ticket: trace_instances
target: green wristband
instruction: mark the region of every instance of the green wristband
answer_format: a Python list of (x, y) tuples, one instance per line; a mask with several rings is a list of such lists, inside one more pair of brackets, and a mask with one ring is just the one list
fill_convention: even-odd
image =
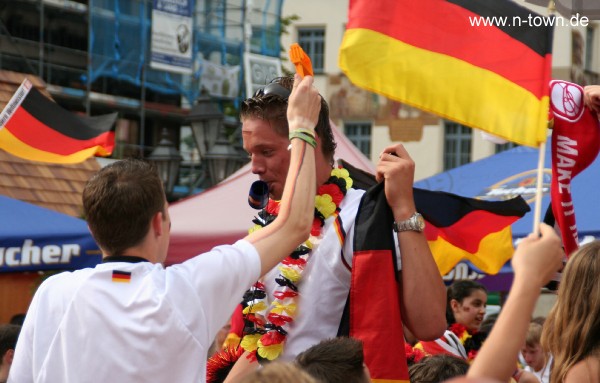
[(314, 148), (316, 148), (316, 139), (312, 136), (308, 134), (301, 132), (297, 130), (295, 130), (289, 133), (289, 139), (291, 140), (295, 138), (301, 139), (310, 145)]

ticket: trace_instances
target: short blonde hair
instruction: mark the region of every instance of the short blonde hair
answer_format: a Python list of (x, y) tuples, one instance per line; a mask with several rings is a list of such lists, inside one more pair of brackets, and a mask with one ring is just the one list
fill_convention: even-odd
[(542, 331), (542, 327), (539, 323), (531, 322), (528, 329), (526, 336), (525, 342), (526, 346), (530, 347), (534, 347), (539, 344), (540, 344)]
[(292, 363), (276, 362), (271, 362), (263, 368), (256, 370), (242, 378), (239, 383), (320, 383), (300, 368)]

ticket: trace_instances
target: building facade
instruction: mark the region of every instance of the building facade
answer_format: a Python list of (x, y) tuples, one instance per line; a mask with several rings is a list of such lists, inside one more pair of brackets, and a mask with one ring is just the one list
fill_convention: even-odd
[[(313, 59), (317, 86), (330, 103), (333, 120), (358, 147), (376, 164), (379, 154), (387, 146), (396, 142), (402, 142), (416, 162), (415, 180), (419, 180), (460, 165), (483, 158), (512, 146), (511, 144), (498, 145), (484, 138), (480, 132), (449, 121), (445, 121), (431, 115), (372, 94), (353, 86), (343, 74), (338, 65), (338, 51), (341, 44), (348, 15), (348, 0), (331, 0), (325, 1), (308, 0), (304, 1), (285, 1), (282, 16), (298, 15), (298, 20), (291, 26), (289, 34), (283, 36), (281, 44), (285, 47), (296, 41), (301, 44)], [(582, 85), (599, 84), (600, 62), (600, 22), (591, 21), (585, 25), (555, 27), (553, 47), (553, 78), (575, 82)], [(529, 4), (522, 0), (516, 1), (542, 15), (548, 15), (548, 8)]]

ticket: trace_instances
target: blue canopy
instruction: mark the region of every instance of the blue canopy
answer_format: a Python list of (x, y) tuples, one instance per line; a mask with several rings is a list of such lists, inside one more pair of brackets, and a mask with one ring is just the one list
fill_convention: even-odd
[[(500, 200), (514, 197), (520, 194), (530, 205), (531, 211), (512, 225), (513, 238), (519, 238), (527, 236), (533, 228), (534, 203), (539, 149), (527, 147), (517, 147), (500, 153), (450, 170), (422, 180), (415, 183), (415, 187), (431, 190), (445, 191), (463, 196), (489, 200)], [(599, 210), (598, 190), (600, 190), (600, 159), (597, 158), (591, 165), (572, 180), (571, 190), (573, 197), (578, 231), (580, 240), (587, 236), (600, 238), (600, 221), (597, 217)], [(550, 201), (551, 164), (550, 147), (550, 141), (546, 146), (543, 182), (542, 219)]]
[(84, 220), (76, 218), (4, 196), (0, 196), (0, 272), (51, 270), (71, 270), (94, 266), (101, 261), (101, 254), (90, 233)]
[[(512, 225), (513, 239), (526, 237), (533, 229), (534, 203), (539, 149), (527, 147), (517, 147), (416, 182), (415, 187), (431, 190), (444, 191), (464, 196), (489, 200), (501, 200), (521, 195), (530, 205), (531, 211)], [(600, 187), (600, 158), (596, 159), (591, 165), (573, 179), (571, 187), (580, 242), (600, 239), (600, 220), (598, 216), (600, 203), (598, 198)], [(512, 279), (512, 269), (508, 263), (496, 276), (488, 276), (479, 271), (469, 262), (465, 262), (456, 268), (445, 278), (447, 282), (457, 279), (479, 279), (491, 290), (508, 290)], [(543, 182), (543, 196), (541, 208), (541, 217), (542, 221), (550, 202), (551, 164), (550, 140), (546, 146)]]

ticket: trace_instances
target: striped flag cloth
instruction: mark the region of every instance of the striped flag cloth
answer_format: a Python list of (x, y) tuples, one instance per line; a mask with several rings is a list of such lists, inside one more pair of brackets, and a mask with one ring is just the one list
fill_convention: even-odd
[[(441, 275), (446, 275), (461, 259), (467, 259), (486, 274), (497, 274), (503, 265), (511, 258), (514, 251), (511, 225), (530, 211), (530, 207), (521, 196), (502, 201), (485, 201), (440, 191), (432, 191), (413, 187), (416, 210), (423, 215), (426, 224), (424, 232)], [(375, 176), (357, 168), (342, 159), (340, 164), (348, 171), (355, 182), (353, 187), (366, 190), (376, 184)]]
[(15, 156), (34, 161), (64, 164), (79, 163), (94, 155), (107, 156), (111, 154), (114, 147), (114, 133), (111, 129), (117, 117), (117, 113), (94, 117), (78, 116), (64, 109), (41, 94), (28, 79), (25, 79), (4, 109), (0, 115), (0, 148)]
[(348, 78), (357, 86), (457, 122), (523, 145), (538, 147), (546, 138), (551, 64), (552, 26), (553, 19), (540, 16), (525, 8), (508, 0), (350, 0), (349, 19), (340, 51), (339, 65)]
[(488, 274), (497, 274), (503, 265), (512, 257), (514, 250), (512, 242), (512, 235), (511, 224), (516, 221), (530, 211), (529, 206), (521, 196), (502, 201), (486, 201), (463, 197), (450, 193), (414, 188), (414, 196), (417, 209), (423, 216), (426, 222), (425, 234), (430, 248), (441, 274), (445, 275), (459, 262), (463, 259), (467, 259), (482, 271)]

